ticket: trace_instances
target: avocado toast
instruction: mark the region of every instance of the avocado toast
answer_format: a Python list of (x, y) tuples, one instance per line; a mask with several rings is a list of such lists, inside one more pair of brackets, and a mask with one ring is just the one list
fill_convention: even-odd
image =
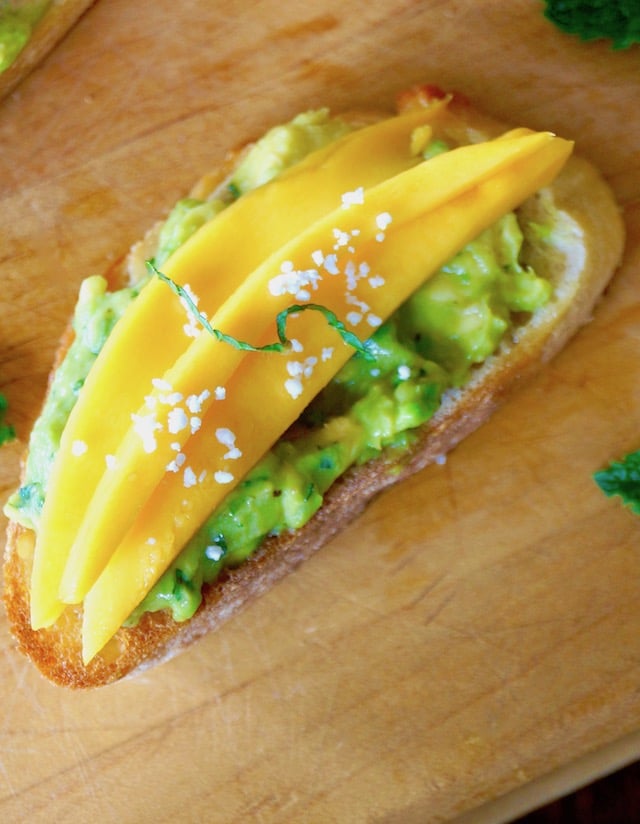
[[(21, 488), (6, 507), (11, 522), (5, 569), (5, 601), (18, 644), (50, 679), (71, 686), (93, 686), (117, 679), (182, 649), (296, 566), (357, 515), (375, 493), (444, 455), (487, 417), (515, 381), (539, 367), (587, 318), (621, 255), (622, 232), (615, 202), (594, 168), (569, 154), (565, 141), (507, 128), (478, 113), (461, 98), (422, 88), (401, 95), (399, 118), (355, 114), (333, 119), (326, 111), (305, 114), (235, 156), (219, 174), (206, 179), (130, 255), (125, 266), (108, 274), (113, 291), (98, 277), (84, 283), (76, 315), (74, 340), (52, 382), (41, 423), (35, 426)], [(137, 393), (133, 406), (124, 404), (120, 420), (137, 455), (151, 455), (161, 469), (166, 495), (201, 492), (205, 507), (212, 487), (220, 493), (218, 504), (189, 521), (178, 553), (155, 564), (159, 535), (149, 531), (134, 496), (107, 489), (102, 500), (132, 506), (138, 519), (143, 578), (151, 568), (153, 580), (141, 597), (122, 601), (121, 629), (94, 644), (99, 631), (86, 632), (86, 608), (97, 591), (76, 603), (79, 566), (91, 577), (95, 553), (85, 551), (88, 542), (104, 540), (104, 530), (93, 536), (94, 518), (85, 529), (86, 539), (72, 545), (82, 564), (63, 565), (70, 605), (55, 598), (34, 622), (32, 556), (62, 431), (82, 392), (100, 409), (85, 385), (94, 362), (119, 323), (152, 287), (165, 311), (152, 310), (161, 338), (168, 336), (166, 318), (174, 317), (175, 339), (203, 349), (188, 362), (208, 364), (217, 344), (230, 364), (224, 381), (207, 374), (207, 385), (167, 382), (165, 364), (144, 362), (145, 376), (126, 374)], [(507, 132), (518, 148), (522, 138), (561, 148), (557, 169), (540, 184), (528, 159), (529, 190), (520, 195), (521, 176), (509, 171), (494, 215), (482, 217), (478, 198), (456, 207), (457, 241), (432, 265), (427, 282), (414, 262), (423, 253), (421, 242), (387, 244), (396, 257), (381, 274), (378, 258), (357, 259), (370, 268), (352, 270), (337, 255), (356, 256), (366, 226), (343, 230), (334, 215), (351, 216), (391, 179), (424, 172), (451, 185), (453, 164), (445, 176), (435, 171), (456, 157), (458, 147), (480, 146)], [(274, 221), (259, 239), (216, 240), (219, 255), (226, 241), (248, 245), (249, 272), (260, 255), (272, 256), (332, 212), (327, 228), (334, 245), (317, 246), (318, 235), (310, 236), (312, 267), (288, 267), (286, 254), (266, 281), (293, 311), (278, 352), (246, 352), (236, 345), (243, 336), (264, 347), (275, 337), (271, 323), (260, 338), (260, 319), (248, 324), (245, 313), (226, 312), (228, 341), (215, 341), (202, 324), (240, 288), (227, 274), (211, 306), (201, 313), (202, 288), (193, 285), (203, 255), (194, 251), (236, 213), (263, 198), (289, 198), (297, 185), (296, 218), (267, 209), (264, 220)], [(340, 339), (327, 321), (330, 301), (323, 299), (314, 313), (301, 310), (317, 297), (317, 270), (329, 281), (337, 268), (347, 277), (347, 300), (333, 318), (358, 330), (355, 346)], [(397, 265), (416, 272), (416, 285), (383, 316), (348, 283), (361, 274), (374, 298)], [(95, 487), (68, 486), (87, 498), (75, 513), (80, 526), (96, 488), (122, 457), (120, 435), (88, 469), (97, 476)], [(384, 248), (405, 197), (398, 197), (393, 210), (374, 207), (367, 248)], [(193, 443), (209, 431), (219, 456), (207, 488)], [(141, 424), (140, 404), (167, 406), (165, 455), (156, 450), (156, 418)], [(243, 398), (254, 396), (232, 419), (206, 423), (234, 384)], [(313, 318), (313, 337), (325, 341), (316, 352), (296, 353), (296, 315)], [(287, 403), (268, 399), (263, 393), (278, 381), (256, 382), (268, 357), (285, 369), (280, 391)], [(69, 459), (91, 460), (95, 449), (80, 427), (67, 432)], [(305, 384), (340, 347), (343, 361), (308, 399)], [(128, 575), (108, 583), (96, 601), (113, 603), (116, 589), (130, 595)], [(261, 440), (269, 408), (275, 409), (276, 436)], [(56, 419), (54, 439), (37, 448), (51, 416)], [(245, 471), (235, 472), (250, 443), (256, 450)], [(119, 392), (103, 375), (95, 392)], [(39, 592), (52, 592), (45, 562)], [(437, 221), (428, 253), (445, 234)], [(113, 508), (96, 507), (111, 528)], [(146, 330), (135, 322), (127, 346)], [(149, 495), (157, 495), (156, 476), (149, 472)], [(379, 129), (389, 128), (397, 138), (380, 140)], [(172, 292), (184, 271), (181, 298)], [(450, 195), (434, 208), (446, 208), (458, 195)], [(121, 374), (122, 362), (110, 359), (112, 370)], [(297, 400), (296, 415), (281, 411)], [(370, 140), (368, 156), (356, 142)], [(90, 430), (96, 419), (89, 411), (85, 419)], [(301, 207), (300, 192), (314, 195)], [(255, 373), (242, 363), (261, 362)], [(147, 514), (164, 511), (156, 501)], [(60, 416), (59, 395), (67, 405)]]

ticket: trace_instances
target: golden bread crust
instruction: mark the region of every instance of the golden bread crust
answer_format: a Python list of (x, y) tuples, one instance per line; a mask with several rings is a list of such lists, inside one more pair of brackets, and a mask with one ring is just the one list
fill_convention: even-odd
[[(57, 626), (35, 632), (30, 628), (28, 584), (34, 533), (14, 523), (9, 526), (4, 570), (5, 586), (4, 599), (12, 630), (19, 647), (50, 680), (68, 687), (92, 687), (106, 684), (170, 658), (219, 625), (298, 566), (350, 522), (363, 510), (375, 494), (440, 458), (485, 421), (514, 386), (539, 368), (590, 318), (595, 304), (620, 261), (624, 240), (622, 220), (610, 190), (597, 171), (584, 160), (572, 157), (553, 185), (524, 204), (523, 211), (534, 221), (549, 209), (556, 211), (563, 231), (546, 242), (527, 235), (525, 243), (527, 256), (539, 273), (550, 278), (556, 287), (551, 303), (517, 327), (498, 352), (477, 369), (464, 389), (448, 393), (437, 415), (420, 430), (413, 446), (399, 461), (385, 456), (350, 471), (328, 491), (321, 509), (307, 525), (297, 531), (266, 540), (253, 557), (237, 569), (227, 571), (203, 590), (203, 603), (192, 620), (179, 625), (163, 612), (145, 615), (137, 627), (120, 630), (108, 647), (86, 667), (81, 663), (79, 610), (69, 608)], [(466, 142), (475, 134), (493, 135), (504, 131), (505, 127), (473, 109), (463, 98), (455, 98), (450, 106), (457, 119), (454, 127), (466, 130)], [(122, 282), (129, 268), (140, 264), (141, 252), (135, 249), (124, 267), (109, 273)], [(420, 103), (420, 90), (413, 90), (398, 101), (401, 110)], [(224, 175), (202, 182), (202, 186), (218, 185)]]

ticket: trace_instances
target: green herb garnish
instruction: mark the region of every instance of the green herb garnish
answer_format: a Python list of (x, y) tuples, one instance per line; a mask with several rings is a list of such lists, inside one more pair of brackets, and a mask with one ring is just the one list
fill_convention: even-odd
[(0, 445), (9, 442), (15, 438), (15, 430), (13, 426), (5, 422), (5, 415), (8, 408), (8, 403), (4, 395), (0, 393)]
[(329, 326), (336, 330), (346, 344), (352, 347), (360, 354), (369, 360), (373, 360), (374, 356), (370, 351), (367, 341), (363, 342), (353, 333), (348, 330), (343, 323), (331, 310), (321, 305), (312, 303), (302, 304), (293, 304), (276, 315), (276, 328), (279, 342), (257, 346), (247, 342), (239, 340), (213, 327), (207, 318), (198, 308), (188, 291), (159, 270), (152, 261), (147, 261), (146, 264), (151, 273), (167, 284), (176, 295), (184, 301), (188, 309), (194, 317), (203, 327), (206, 331), (218, 340), (231, 345), (239, 350), (257, 352), (281, 352), (288, 351), (291, 347), (291, 342), (286, 335), (286, 326), (289, 316), (308, 310), (320, 312), (326, 319)]
[(640, 41), (640, 7), (637, 0), (546, 0), (545, 16), (560, 29), (568, 33), (577, 35), (583, 40), (610, 39), (614, 49), (624, 49)]
[(593, 478), (602, 491), (608, 496), (619, 496), (625, 505), (637, 514), (640, 514), (640, 450), (628, 455), (619, 461), (613, 462), (606, 468), (595, 473)]

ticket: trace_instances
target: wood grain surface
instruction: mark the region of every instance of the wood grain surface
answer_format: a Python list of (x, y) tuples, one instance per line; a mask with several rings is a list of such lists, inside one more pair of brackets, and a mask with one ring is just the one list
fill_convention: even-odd
[(614, 53), (605, 43), (584, 44), (553, 29), (534, 0), (337, 2), (162, 0), (99, 0), (43, 64), (0, 106), (0, 382), (21, 440), (0, 453), (0, 489), (4, 498), (17, 482), (20, 454), (44, 393), (50, 362), (83, 276), (104, 270), (226, 150), (305, 108), (390, 105), (396, 92), (413, 82), (433, 82), (465, 92), (487, 110), (516, 124), (558, 131), (601, 167), (621, 202), (629, 236), (624, 263), (590, 324), (565, 351), (447, 460), (379, 498), (350, 529), (237, 619), (181, 657), (143, 677), (94, 692), (71, 693), (49, 685), (15, 653), (4, 618), (0, 619), (0, 818), (5, 821), (383, 822), (389, 824), (450, 820), (526, 788), (640, 729), (640, 521), (595, 488), (592, 472), (640, 444), (640, 300), (640, 116), (637, 105), (640, 49)]

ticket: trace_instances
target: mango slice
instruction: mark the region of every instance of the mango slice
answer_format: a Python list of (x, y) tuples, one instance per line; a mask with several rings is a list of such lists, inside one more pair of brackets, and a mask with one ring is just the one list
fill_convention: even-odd
[[(64, 608), (57, 592), (69, 552), (97, 483), (114, 462), (116, 452), (131, 423), (131, 416), (153, 389), (153, 384), (176, 360), (193, 339), (184, 332), (191, 327), (180, 303), (161, 282), (150, 282), (113, 331), (91, 372), (63, 433), (60, 448), (51, 475), (37, 539), (31, 583), (31, 621), (34, 628), (53, 624)], [(421, 160), (410, 153), (410, 136), (416, 127), (439, 123), (446, 114), (446, 101), (440, 101), (429, 108), (384, 120), (356, 131), (318, 151), (270, 183), (242, 197), (199, 231), (164, 264), (163, 271), (179, 284), (187, 283), (199, 295), (202, 310), (212, 313), (259, 263), (309, 224), (336, 207), (343, 195), (360, 186), (368, 187), (413, 166)], [(101, 416), (108, 409), (108, 422)]]
[[(149, 477), (149, 489), (131, 505), (134, 490), (140, 489), (136, 463), (128, 464), (112, 488), (99, 488), (86, 517), (82, 548), (75, 560), (95, 574), (95, 558), (105, 559), (114, 546), (118, 546), (84, 599), (83, 656), (88, 662), (109, 640), (163, 572), (202, 521), (295, 419), (352, 354), (319, 314), (304, 311), (290, 324), (296, 350), (285, 354), (245, 353), (203, 335), (195, 341), (170, 375), (182, 392), (197, 391), (191, 377), (204, 374), (211, 387), (224, 387), (224, 396), (212, 401), (198, 431), (184, 440), (179, 454), (184, 456), (179, 472), (166, 472), (154, 451), (151, 462), (162, 468), (157, 486)], [(260, 341), (273, 336), (273, 316), (291, 300), (291, 295), (274, 295), (273, 284), (286, 271), (307, 272), (315, 263), (319, 273), (313, 299), (334, 312), (363, 338), (462, 246), (555, 177), (571, 152), (572, 145), (550, 134), (517, 132), (512, 136), (451, 151), (366, 191), (363, 203), (321, 219), (259, 266), (213, 317), (213, 325), (237, 335), (254, 331)], [(117, 525), (130, 524), (124, 536), (110, 528), (123, 505), (129, 513)]]

